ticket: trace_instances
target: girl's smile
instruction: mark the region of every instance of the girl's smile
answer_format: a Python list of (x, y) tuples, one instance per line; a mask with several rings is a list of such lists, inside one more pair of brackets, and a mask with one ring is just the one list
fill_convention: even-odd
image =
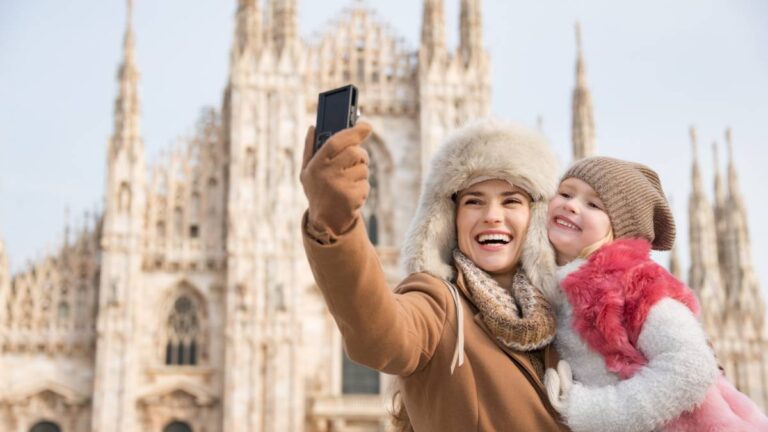
[(605, 210), (604, 204), (592, 187), (583, 181), (576, 178), (568, 178), (560, 184), (557, 194), (549, 203), (548, 234), (549, 239), (556, 251), (557, 262), (560, 266), (580, 256), (585, 249), (605, 239), (611, 230), (610, 219)]

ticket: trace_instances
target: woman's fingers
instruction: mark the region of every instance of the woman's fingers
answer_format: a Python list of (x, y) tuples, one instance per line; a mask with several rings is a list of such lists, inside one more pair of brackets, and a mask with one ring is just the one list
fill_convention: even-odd
[(360, 146), (352, 146), (346, 148), (338, 155), (329, 162), (335, 166), (343, 169), (347, 169), (360, 164), (368, 165), (369, 159), (368, 152)]
[(371, 133), (372, 129), (368, 123), (360, 122), (351, 128), (348, 128), (336, 133), (328, 139), (318, 152), (318, 157), (332, 159), (339, 155), (345, 148), (352, 146), (358, 146), (364, 142)]
[(336, 235), (346, 232), (353, 222), (357, 211), (363, 205), (370, 192), (368, 181), (368, 154), (360, 146), (371, 133), (371, 126), (363, 122), (352, 128), (343, 130), (329, 138), (322, 147), (313, 154), (316, 130), (311, 127), (307, 131), (300, 179), (308, 200), (309, 219), (313, 226), (324, 227)]
[(305, 139), (304, 153), (303, 154), (302, 171), (307, 165), (312, 157), (314, 152), (315, 130), (315, 126), (310, 126), (307, 131)]
[(352, 181), (358, 182), (360, 181), (367, 180), (369, 173), (368, 166), (364, 164), (358, 164), (344, 171), (343, 175), (348, 179)]

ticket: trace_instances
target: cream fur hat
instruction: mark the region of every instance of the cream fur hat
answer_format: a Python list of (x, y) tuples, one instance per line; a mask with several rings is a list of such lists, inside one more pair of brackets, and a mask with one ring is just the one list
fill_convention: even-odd
[(555, 192), (558, 179), (556, 158), (545, 138), (537, 132), (524, 126), (506, 123), (491, 119), (483, 119), (471, 123), (458, 130), (447, 139), (432, 158), (430, 170), (424, 181), (416, 213), (404, 242), (401, 256), (407, 273), (426, 272), (438, 278), (449, 280), (455, 276), (452, 253), (457, 246), (455, 222), (455, 204), (451, 196), (482, 179), (501, 179), (521, 188), (531, 194), (531, 218), (521, 257), (521, 265), (532, 284), (541, 290), (546, 296), (555, 289), (553, 276), (555, 267), (554, 254), (548, 239), (546, 227), (548, 202)]

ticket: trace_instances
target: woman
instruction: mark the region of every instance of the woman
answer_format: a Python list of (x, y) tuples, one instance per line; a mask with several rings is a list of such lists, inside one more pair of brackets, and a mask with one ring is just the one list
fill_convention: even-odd
[(301, 180), (310, 205), (303, 221), (305, 251), (316, 280), (341, 332), (349, 359), (397, 377), (407, 420), (415, 431), (548, 431), (565, 430), (546, 397), (542, 381), (543, 369), (556, 364), (549, 346), (555, 331), (554, 315), (539, 291), (554, 289), (554, 261), (545, 230), (547, 203), (556, 186), (556, 162), (546, 142), (534, 131), (486, 120), (464, 127), (445, 142), (433, 159), (402, 254), (409, 276), (399, 284), (394, 293), (389, 288), (374, 248), (369, 241), (359, 211), (368, 192), (368, 157), (360, 145), (372, 131), (364, 122), (335, 135), (312, 157), (313, 128), (308, 131)]

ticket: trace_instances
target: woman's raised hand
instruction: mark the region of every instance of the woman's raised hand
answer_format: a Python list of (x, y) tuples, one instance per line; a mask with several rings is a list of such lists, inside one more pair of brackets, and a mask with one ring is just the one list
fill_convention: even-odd
[(313, 155), (315, 128), (310, 126), (306, 136), (303, 161), (300, 179), (309, 203), (308, 221), (315, 229), (330, 230), (332, 234), (341, 235), (350, 229), (360, 208), (369, 194), (368, 171), (369, 155), (361, 146), (371, 133), (372, 127), (364, 122), (359, 122), (354, 127), (343, 130), (331, 136), (319, 150)]

